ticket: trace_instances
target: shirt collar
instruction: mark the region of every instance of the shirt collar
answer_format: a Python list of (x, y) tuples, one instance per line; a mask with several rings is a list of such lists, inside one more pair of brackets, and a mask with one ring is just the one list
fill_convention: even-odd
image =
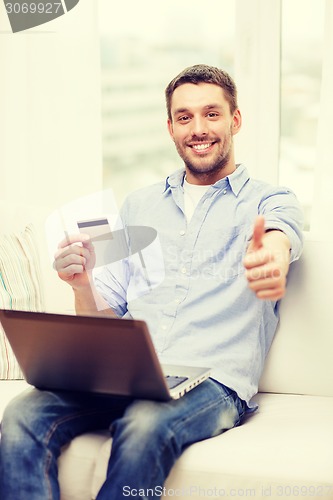
[(213, 186), (216, 188), (224, 189), (226, 185), (225, 183), (227, 182), (236, 197), (240, 192), (249, 179), (250, 178), (248, 172), (246, 168), (243, 164), (238, 164), (235, 171), (226, 177), (216, 182)]
[(170, 188), (174, 188), (182, 185), (185, 175), (185, 170), (183, 169), (179, 169), (166, 178), (165, 187), (163, 192), (165, 192)]
[[(234, 172), (228, 176), (216, 182), (213, 186), (216, 189), (225, 189), (227, 183), (229, 184), (232, 191), (237, 196), (250, 177), (246, 168), (243, 164), (238, 164)], [(180, 169), (168, 176), (165, 183), (164, 193), (170, 188), (174, 188), (179, 186), (183, 184), (185, 174), (185, 170)]]

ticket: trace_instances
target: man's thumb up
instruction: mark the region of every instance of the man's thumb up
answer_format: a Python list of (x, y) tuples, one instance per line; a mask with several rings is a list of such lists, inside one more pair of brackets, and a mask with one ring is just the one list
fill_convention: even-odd
[(255, 220), (252, 239), (250, 243), (248, 251), (253, 252), (258, 250), (263, 247), (262, 239), (265, 233), (265, 220), (263, 216), (257, 216)]

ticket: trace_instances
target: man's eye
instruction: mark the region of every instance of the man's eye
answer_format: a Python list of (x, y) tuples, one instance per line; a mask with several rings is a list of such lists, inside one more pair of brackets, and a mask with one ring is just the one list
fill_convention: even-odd
[(218, 116), (218, 113), (214, 112), (209, 112), (207, 116), (213, 118)]
[(178, 121), (180, 121), (185, 122), (189, 120), (189, 116), (185, 115), (180, 117), (179, 116)]

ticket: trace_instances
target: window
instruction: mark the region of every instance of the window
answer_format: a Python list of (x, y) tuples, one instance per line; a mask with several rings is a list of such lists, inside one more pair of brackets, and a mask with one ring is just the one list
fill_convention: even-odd
[[(143, 0), (139, 3), (133, 0), (115, 5), (108, 0), (99, 0), (99, 18), (101, 41), (104, 186), (114, 190), (118, 203), (122, 202), (127, 193), (137, 188), (162, 179), (169, 173), (182, 166), (167, 131), (164, 90), (169, 81), (185, 67), (201, 62), (225, 68), (234, 77), (238, 87), (240, 107), (243, 115), (242, 131), (236, 138), (236, 162), (245, 162), (253, 177), (288, 186), (294, 190), (300, 201), (305, 215), (305, 229), (309, 229), (314, 205), (314, 180), (319, 178), (317, 164), (318, 152), (319, 108), (323, 106), (322, 83), (323, 54), (325, 23), (330, 3), (321, 0), (211, 0), (208, 13), (200, 0), (171, 0), (160, 2), (153, 0)], [(322, 182), (324, 186), (327, 175), (327, 168)]]
[(209, 4), (209, 15), (205, 6), (198, 0), (170, 0), (162, 2), (150, 0), (119, 2), (115, 4), (109, 0), (99, 0), (99, 26), (101, 37), (102, 95), (103, 159), (104, 171), (104, 187), (113, 189), (119, 206), (127, 193), (142, 186), (164, 179), (166, 175), (182, 166), (167, 130), (164, 91), (169, 81), (187, 66), (201, 62), (222, 67), (232, 74), (234, 61), (234, 2), (229, 0), (211, 0)]

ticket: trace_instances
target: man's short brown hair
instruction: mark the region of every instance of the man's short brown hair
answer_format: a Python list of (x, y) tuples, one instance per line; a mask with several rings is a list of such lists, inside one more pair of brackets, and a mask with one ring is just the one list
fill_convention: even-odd
[(173, 93), (177, 87), (187, 83), (197, 84), (202, 83), (208, 83), (220, 86), (224, 90), (225, 97), (229, 104), (231, 113), (233, 113), (238, 108), (237, 99), (237, 89), (234, 81), (227, 72), (215, 67), (201, 64), (186, 68), (169, 83), (165, 91), (168, 118), (172, 120), (171, 111), (171, 102)]

